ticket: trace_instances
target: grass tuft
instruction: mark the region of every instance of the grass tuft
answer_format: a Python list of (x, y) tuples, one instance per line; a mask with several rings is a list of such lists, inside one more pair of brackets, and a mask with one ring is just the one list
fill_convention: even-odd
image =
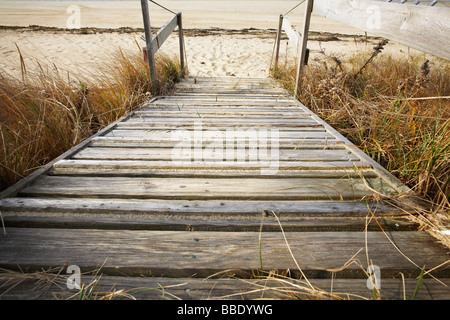
[[(124, 52), (120, 49), (112, 55), (110, 59), (89, 74), (84, 73), (76, 74), (60, 71), (56, 66), (52, 68), (44, 67), (37, 61), (35, 71), (30, 72), (18, 47), (21, 66), (21, 75), (19, 79), (10, 76), (0, 70), (0, 191), (5, 189), (111, 123), (117, 120), (152, 97), (152, 87), (148, 66), (144, 61), (141, 49), (134, 52)], [(156, 65), (159, 84), (159, 94), (167, 93), (181, 77), (181, 67), (175, 58), (156, 56)]]
[[(380, 42), (371, 52), (358, 54), (344, 59), (324, 52), (308, 64), (302, 79), (302, 90), (298, 100), (330, 124), (422, 197), (433, 203), (433, 209), (449, 209), (450, 183), (450, 64), (446, 61), (430, 61), (421, 56), (416, 57), (400, 58), (381, 53), (387, 42)], [(296, 67), (292, 64), (280, 65), (273, 75), (288, 91), (293, 92), (295, 85)]]

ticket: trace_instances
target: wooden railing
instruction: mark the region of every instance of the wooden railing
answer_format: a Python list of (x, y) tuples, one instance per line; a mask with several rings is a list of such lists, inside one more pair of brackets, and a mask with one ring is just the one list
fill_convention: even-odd
[(294, 92), (294, 97), (298, 97), (297, 96), (301, 87), (301, 82), (303, 71), (304, 65), (307, 64), (309, 55), (309, 49), (306, 48), (308, 36), (310, 21), (313, 5), (314, 0), (307, 0), (305, 11), (302, 36), (293, 28), (291, 23), (286, 15), (280, 15), (278, 28), (277, 33), (275, 49), (274, 62), (274, 70), (275, 72), (278, 66), (281, 36), (283, 30), (287, 36), (292, 46), (293, 46), (297, 53), (298, 60), (297, 64), (296, 85)]
[(146, 46), (144, 49), (144, 54), (149, 66), (153, 90), (155, 93), (158, 89), (158, 80), (156, 75), (155, 62), (155, 55), (158, 50), (178, 26), (180, 55), (180, 62), (182, 77), (184, 77), (186, 72), (185, 59), (185, 52), (183, 32), (182, 21), (182, 13), (175, 13), (173, 17), (171, 18), (160, 28), (155, 37), (152, 36), (149, 14), (148, 0), (141, 0), (141, 4), (144, 24)]
[[(281, 34), (284, 31), (298, 54), (296, 85), (293, 96), (297, 97), (299, 93), (304, 66), (308, 59), (309, 51), (306, 47), (312, 10), (314, 5), (314, 13), (359, 29), (363, 31), (392, 40), (407, 46), (445, 59), (450, 60), (450, 11), (449, 7), (435, 5), (450, 1), (450, 0), (430, 1), (413, 1), (407, 4), (404, 0), (364, 0), (305, 0), (296, 6), (306, 1), (303, 29), (301, 35), (294, 29), (286, 15), (280, 15), (275, 47), (273, 71), (277, 70), (278, 64)], [(418, 6), (424, 2), (430, 5)]]
[[(401, 2), (366, 0), (315, 0), (314, 7), (314, 13), (356, 28), (374, 35), (380, 36), (415, 49), (449, 60), (450, 60), (450, 9), (449, 7), (434, 5), (414, 5), (414, 3), (420, 4), (421, 1)], [(440, 0), (438, 4), (442, 2), (449, 2)]]

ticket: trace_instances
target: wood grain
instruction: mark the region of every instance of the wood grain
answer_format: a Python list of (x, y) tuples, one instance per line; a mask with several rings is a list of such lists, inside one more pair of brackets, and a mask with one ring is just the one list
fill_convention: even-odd
[[(186, 277), (194, 276), (203, 277), (227, 270), (252, 270), (259, 269), (262, 263), (264, 269), (289, 270), (294, 273), (299, 269), (289, 253), (281, 232), (264, 232), (261, 236), (261, 247), (262, 261), (259, 255), (259, 244), (260, 234), (256, 232), (198, 232), (105, 230), (16, 228), (8, 228), (8, 238), (3, 237), (0, 241), (0, 267), (16, 270), (18, 265), (24, 270), (29, 270), (75, 264), (83, 270), (93, 270), (103, 265), (102, 273), (114, 275), (139, 274), (155, 276)], [(389, 237), (397, 247), (394, 247), (384, 234), (379, 232), (289, 232), (286, 236), (294, 257), (304, 273), (311, 277), (331, 277), (330, 269), (334, 270), (337, 277), (355, 277), (366, 278), (367, 254), (372, 262), (381, 268), (384, 277), (395, 276), (401, 271), (409, 277), (420, 273), (420, 265), (426, 264), (427, 268), (432, 268), (448, 261), (447, 252), (430, 236), (422, 232), (405, 232), (390, 232)], [(432, 272), (437, 276), (447, 276), (450, 270), (444, 266)], [(355, 263), (347, 264), (352, 258)], [(347, 267), (338, 272), (343, 266)]]
[(359, 199), (373, 194), (375, 189), (387, 194), (394, 193), (393, 189), (378, 178), (361, 179), (303, 178), (275, 178), (271, 179), (249, 178), (238, 179), (214, 178), (209, 179), (205, 178), (192, 179), (188, 178), (169, 178), (161, 179), (157, 178), (123, 177), (82, 177), (60, 176), (45, 176), (24, 189), (21, 194), (31, 196), (57, 196), (110, 197), (125, 197), (179, 199), (266, 199), (300, 200), (323, 199), (329, 200), (336, 199)]

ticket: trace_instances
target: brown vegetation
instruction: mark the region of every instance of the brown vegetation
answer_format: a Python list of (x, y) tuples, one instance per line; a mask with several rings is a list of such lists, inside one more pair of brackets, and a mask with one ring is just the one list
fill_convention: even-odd
[[(98, 70), (94, 70), (91, 75), (83, 76), (60, 71), (55, 65), (51, 68), (42, 66), (37, 62), (37, 72), (28, 72), (22, 56), (20, 54), (22, 75), (21, 79), (15, 79), (0, 71), (0, 191), (8, 187), (71, 148), (104, 127), (113, 122), (151, 98), (152, 87), (148, 67), (144, 62), (142, 52), (126, 53), (119, 50), (113, 58)], [(160, 92), (169, 89), (181, 76), (181, 69), (176, 59), (157, 56), (157, 70), (160, 83)]]
[[(420, 196), (431, 202), (434, 208), (449, 209), (450, 174), (450, 66), (447, 61), (435, 60), (431, 62), (423, 57), (396, 58), (381, 53), (386, 42), (380, 42), (371, 53), (359, 54), (343, 60), (333, 55), (328, 55), (323, 52), (321, 56), (311, 61), (305, 71), (299, 100), (331, 125), (416, 192)], [(288, 90), (293, 91), (295, 84), (296, 66), (286, 64), (276, 69), (274, 75)]]

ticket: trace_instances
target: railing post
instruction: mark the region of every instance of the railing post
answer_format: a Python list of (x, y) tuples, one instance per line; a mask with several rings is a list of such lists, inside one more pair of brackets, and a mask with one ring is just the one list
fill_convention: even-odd
[(185, 56), (184, 39), (183, 35), (182, 18), (182, 13), (180, 12), (178, 13), (177, 14), (177, 20), (179, 36), (180, 57), (180, 63), (182, 75), (183, 79), (185, 76), (186, 71), (185, 68), (185, 62), (184, 58)]
[(314, 0), (307, 0), (307, 4), (306, 4), (304, 20), (302, 38), (302, 43), (301, 45), (297, 68), (296, 85), (294, 93), (294, 97), (297, 98), (301, 87), (301, 80), (305, 63), (307, 51), (306, 47), (307, 43), (308, 35), (309, 31), (310, 21), (313, 5)]
[(147, 0), (141, 0), (141, 5), (145, 32), (146, 46), (148, 61), (152, 86), (152, 90), (156, 93), (158, 89), (158, 82), (156, 74), (155, 63), (154, 55), (152, 45), (152, 37), (150, 21), (149, 14), (149, 8)]
[(276, 71), (278, 67), (279, 54), (280, 48), (281, 35), (283, 22), (283, 15), (280, 15), (279, 19), (279, 23), (277, 33), (276, 40), (275, 59), (274, 65), (273, 72), (277, 72)]

